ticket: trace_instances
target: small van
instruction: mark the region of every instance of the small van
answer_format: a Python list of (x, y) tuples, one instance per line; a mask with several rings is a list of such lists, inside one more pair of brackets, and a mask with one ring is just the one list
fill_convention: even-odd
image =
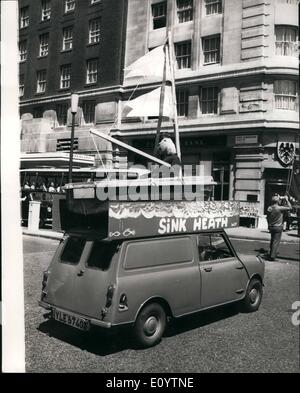
[(238, 302), (245, 312), (257, 311), (262, 301), (264, 273), (265, 268), (263, 260), (258, 256), (242, 256), (237, 253), (223, 229), (217, 229), (211, 231), (140, 238), (121, 239), (103, 238), (91, 230), (69, 232), (63, 237), (49, 266), (43, 277), (40, 306), (50, 311), (49, 316), (55, 320), (87, 332), (93, 326), (108, 328), (128, 324), (132, 326), (136, 340), (140, 346), (147, 347), (155, 345), (161, 340), (169, 318), (176, 318), (218, 306)]

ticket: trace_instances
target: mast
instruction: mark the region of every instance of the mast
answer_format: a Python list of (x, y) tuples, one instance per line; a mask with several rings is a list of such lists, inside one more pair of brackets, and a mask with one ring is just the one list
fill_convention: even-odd
[(161, 128), (162, 123), (163, 111), (165, 95), (166, 79), (166, 71), (167, 63), (166, 59), (167, 41), (164, 46), (164, 63), (163, 76), (161, 90), (159, 108), (159, 115), (158, 119), (157, 130), (155, 140), (154, 151), (153, 155), (157, 158), (157, 153)]
[(175, 144), (178, 157), (181, 161), (181, 150), (180, 145), (179, 130), (177, 112), (176, 88), (175, 85), (175, 58), (174, 47), (172, 41), (171, 31), (169, 29), (168, 34), (168, 43), (169, 57), (170, 67), (171, 79), (172, 95), (173, 107), (174, 117), (173, 122), (175, 138)]
[[(157, 156), (157, 153), (162, 122), (165, 95), (166, 82), (167, 66), (170, 70), (170, 77), (172, 97), (173, 109), (174, 116), (173, 121), (173, 126), (174, 130), (176, 151), (179, 158), (181, 161), (181, 153), (178, 122), (177, 111), (176, 91), (175, 82), (175, 57), (173, 44), (172, 41), (171, 32), (169, 29), (168, 35), (164, 49), (164, 64), (163, 77), (161, 91), (159, 107), (159, 115), (156, 135), (155, 140), (154, 152), (154, 156)], [(167, 64), (167, 57), (168, 61), (169, 64)]]

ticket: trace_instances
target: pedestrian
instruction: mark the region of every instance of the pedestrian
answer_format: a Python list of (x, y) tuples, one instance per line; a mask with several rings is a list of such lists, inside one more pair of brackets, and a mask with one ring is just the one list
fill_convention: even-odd
[(49, 187), (48, 192), (56, 192), (56, 190), (53, 182), (51, 182)]
[[(291, 214), (290, 210), (285, 210), (287, 211), (283, 211), (283, 231), (289, 231), (290, 229)], [(287, 201), (291, 202), (290, 201), (290, 198), (288, 193), (286, 192), (283, 198), (280, 198), (280, 205), (283, 206), (288, 206)]]
[(297, 200), (297, 204), (295, 208), (296, 209), (297, 223), (297, 236), (300, 237), (300, 202), (298, 201)]
[(289, 211), (292, 207), (289, 201), (287, 196), (283, 197), (286, 201), (286, 206), (279, 205), (280, 201), (280, 196), (276, 195), (272, 197), (272, 205), (268, 207), (267, 212), (267, 216), (268, 226), (271, 236), (270, 247), (270, 251), (268, 256), (268, 260), (275, 262), (278, 251), (281, 239), (283, 228), (283, 211)]
[(25, 181), (24, 188), (24, 190), (30, 190), (30, 186), (28, 181)]
[(47, 192), (47, 188), (45, 182), (43, 182), (41, 186), (41, 191), (46, 192)]

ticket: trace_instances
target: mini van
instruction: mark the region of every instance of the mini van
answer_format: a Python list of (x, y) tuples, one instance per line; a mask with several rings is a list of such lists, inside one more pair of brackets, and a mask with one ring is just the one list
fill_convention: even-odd
[(244, 311), (251, 312), (258, 310), (262, 300), (264, 273), (265, 268), (263, 260), (259, 257), (238, 255), (223, 229), (189, 234), (181, 234), (153, 237), (116, 240), (101, 238), (96, 233), (80, 231), (70, 232), (64, 236), (43, 278), (40, 306), (51, 311), (48, 315), (55, 320), (87, 332), (93, 326), (108, 328), (128, 324), (132, 326), (136, 340), (142, 346), (147, 347), (155, 345), (161, 340), (169, 318), (176, 318), (218, 306), (238, 302)]

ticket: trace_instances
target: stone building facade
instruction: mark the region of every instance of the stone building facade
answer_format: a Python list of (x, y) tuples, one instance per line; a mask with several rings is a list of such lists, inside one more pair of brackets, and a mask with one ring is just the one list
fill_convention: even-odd
[[(129, 0), (125, 60), (125, 66), (130, 64), (153, 48), (163, 44), (166, 38), (167, 31), (171, 31), (177, 60), (176, 81), (178, 114), (183, 164), (203, 164), (206, 175), (212, 175), (218, 184), (215, 188), (215, 198), (240, 200), (244, 217), (256, 217), (259, 224), (263, 226), (265, 210), (274, 192), (285, 193), (288, 184), (291, 166), (281, 161), (276, 148), (281, 145), (297, 150), (299, 145), (298, 66), (298, 2), (290, 0), (207, 0), (149, 0), (145, 1)], [(149, 119), (132, 123), (124, 118), (120, 128), (112, 133), (128, 140), (136, 146), (151, 151), (157, 122)], [(140, 82), (138, 90), (143, 92), (158, 85), (157, 81), (147, 85)], [(124, 81), (124, 91), (130, 94), (136, 82)], [(172, 125), (164, 122), (163, 131), (172, 131)]]
[(22, 151), (29, 153), (64, 151), (69, 149), (71, 117), (70, 110), (70, 96), (72, 92), (80, 94), (79, 108), (76, 118), (75, 151), (85, 154), (94, 154), (97, 149), (106, 151), (107, 145), (99, 140), (93, 141), (88, 132), (90, 127), (95, 125), (105, 131), (117, 111), (123, 77), (127, 6), (127, 0), (19, 0), (19, 41), (20, 63), (19, 85), (20, 95), (20, 111), (22, 122)]
[[(24, 8), (29, 7), (29, 26), (20, 28), (20, 57), (24, 51), (23, 41), (27, 41), (27, 60), (22, 60), (20, 65), (20, 79), (23, 150), (28, 152), (64, 150), (70, 137), (69, 115), (61, 114), (63, 105), (68, 106), (71, 91), (79, 92), (81, 110), (78, 114), (76, 133), (78, 153), (96, 154), (95, 145), (88, 132), (90, 124), (152, 154), (157, 118), (129, 119), (125, 117), (124, 106), (129, 97), (134, 97), (160, 86), (162, 81), (124, 80), (123, 69), (156, 47), (163, 44), (170, 30), (176, 56), (176, 91), (183, 164), (203, 164), (206, 175), (212, 175), (218, 184), (215, 188), (215, 198), (241, 200), (245, 217), (258, 217), (261, 224), (266, 208), (273, 192), (284, 193), (288, 185), (291, 166), (280, 157), (279, 148), (299, 150), (298, 46), (298, 0), (67, 0), (66, 2), (51, 0), (51, 18), (43, 21), (42, 7), (49, 1), (41, 1), (39, 7), (33, 7), (33, 0), (20, 0), (20, 19)], [(87, 83), (87, 63), (97, 58), (99, 77), (95, 83)], [(46, 68), (47, 88), (45, 92), (38, 92), (38, 80)], [(48, 55), (42, 57), (43, 35), (49, 33)], [(92, 21), (100, 19), (100, 38), (90, 38), (97, 35), (97, 25), (91, 25)], [(162, 131), (172, 132), (172, 124), (164, 121)], [(72, 48), (68, 47), (69, 27), (73, 27)], [(138, 158), (128, 154), (128, 162), (139, 162)], [(108, 148), (96, 140), (98, 150), (102, 151)], [(66, 12), (62, 8), (66, 4), (76, 9)], [(68, 85), (68, 65), (72, 68), (71, 79)]]

